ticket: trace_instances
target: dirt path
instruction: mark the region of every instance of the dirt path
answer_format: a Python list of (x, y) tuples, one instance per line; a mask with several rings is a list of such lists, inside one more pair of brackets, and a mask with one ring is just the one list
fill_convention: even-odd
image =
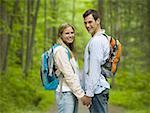
[[(125, 113), (125, 109), (122, 108), (122, 107), (111, 105), (109, 105), (109, 113)], [(89, 113), (88, 109), (80, 103), (79, 105), (79, 109), (78, 113)], [(57, 109), (56, 104), (52, 106), (51, 107), (50, 112), (46, 112), (49, 113), (57, 113)]]

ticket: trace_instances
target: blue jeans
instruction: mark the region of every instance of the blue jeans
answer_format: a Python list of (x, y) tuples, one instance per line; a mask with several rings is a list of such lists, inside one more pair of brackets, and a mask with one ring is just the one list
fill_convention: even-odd
[(58, 113), (77, 113), (78, 111), (78, 100), (75, 95), (71, 92), (70, 91), (68, 92), (62, 92), (61, 96), (60, 93), (56, 92), (56, 100), (58, 109)]
[(95, 94), (93, 98), (92, 99), (92, 104), (90, 108), (89, 109), (90, 113), (108, 113), (108, 105), (109, 93), (109, 89), (105, 89), (102, 93), (98, 94)]

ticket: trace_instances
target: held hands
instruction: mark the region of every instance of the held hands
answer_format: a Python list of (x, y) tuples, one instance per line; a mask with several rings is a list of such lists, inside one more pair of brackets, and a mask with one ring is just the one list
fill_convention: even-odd
[(84, 105), (85, 105), (89, 108), (91, 106), (92, 102), (92, 98), (85, 95), (81, 98), (81, 100), (83, 104)]

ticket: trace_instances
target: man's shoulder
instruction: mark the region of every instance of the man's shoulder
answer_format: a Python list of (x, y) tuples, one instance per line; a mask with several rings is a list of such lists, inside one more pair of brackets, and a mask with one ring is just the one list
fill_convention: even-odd
[(89, 46), (91, 47), (98, 48), (109, 48), (109, 42), (107, 38), (106, 39), (105, 35), (101, 34), (99, 35), (98, 35), (94, 37), (90, 40)]
[(97, 35), (92, 38), (91, 42), (95, 42), (100, 43), (107, 41), (107, 38), (105, 36), (105, 34), (104, 36), (101, 32), (101, 34)]

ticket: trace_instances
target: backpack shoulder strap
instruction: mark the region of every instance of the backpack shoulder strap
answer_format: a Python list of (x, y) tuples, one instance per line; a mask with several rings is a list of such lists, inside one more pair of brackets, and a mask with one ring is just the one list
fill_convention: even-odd
[[(63, 81), (63, 77), (62, 73), (59, 74), (62, 76), (59, 77), (60, 83), (60, 98), (62, 98), (62, 91)], [(54, 53), (55, 54), (59, 49), (63, 47), (64, 48), (63, 46), (59, 44), (54, 44), (52, 48)], [(69, 50), (67, 49), (69, 48), (65, 48), (67, 51), (69, 60), (70, 60), (71, 56), (71, 54)], [(69, 62), (70, 62), (71, 61), (69, 61)]]
[(71, 54), (69, 50), (67, 49), (69, 48), (66, 48), (68, 53), (68, 57), (70, 61), (71, 55)]
[(110, 43), (112, 40), (111, 36), (109, 36), (105, 33), (102, 34), (107, 38)]
[[(57, 51), (58, 50), (63, 47), (64, 48), (68, 51), (67, 52), (69, 60), (70, 60), (71, 56), (71, 54), (69, 50), (67, 49), (69, 48), (66, 48), (59, 44), (54, 44), (52, 48), (53, 48), (54, 52), (54, 55)], [(54, 49), (55, 49), (55, 50), (54, 51)]]

